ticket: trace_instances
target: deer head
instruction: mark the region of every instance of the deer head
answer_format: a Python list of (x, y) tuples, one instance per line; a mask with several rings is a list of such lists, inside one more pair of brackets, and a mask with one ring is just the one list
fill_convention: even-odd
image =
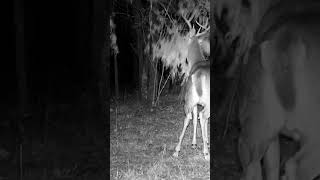
[[(210, 42), (209, 33), (210, 27), (208, 22), (209, 20), (208, 18), (203, 16), (198, 16), (196, 19), (195, 16), (198, 12), (197, 8), (191, 12), (193, 13), (188, 13), (182, 12), (182, 17), (188, 26), (189, 30), (187, 35), (188, 41), (188, 51), (187, 60), (189, 68), (190, 70), (192, 67), (196, 62), (205, 60), (204, 53), (209, 56), (210, 52)], [(195, 27), (195, 26), (190, 23), (193, 21), (197, 24), (198, 28), (197, 31)]]

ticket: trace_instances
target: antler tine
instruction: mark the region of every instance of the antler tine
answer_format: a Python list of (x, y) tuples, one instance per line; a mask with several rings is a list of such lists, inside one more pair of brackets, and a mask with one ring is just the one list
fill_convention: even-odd
[[(197, 37), (202, 35), (206, 33), (210, 28), (210, 25), (208, 28), (208, 19), (207, 17), (205, 25), (201, 25), (197, 20), (196, 22), (200, 27), (197, 32), (195, 36)], [(204, 31), (200, 33), (201, 28), (202, 29), (204, 29)]]
[(190, 29), (190, 30), (194, 28), (193, 27), (191, 24), (191, 21), (194, 17), (196, 13), (196, 11), (194, 10), (189, 18), (186, 18), (186, 15), (184, 15), (182, 16), (185, 21)]
[(208, 18), (206, 18), (206, 22), (205, 25), (201, 25), (197, 20), (196, 22), (201, 28), (206, 29), (206, 28), (208, 25)]

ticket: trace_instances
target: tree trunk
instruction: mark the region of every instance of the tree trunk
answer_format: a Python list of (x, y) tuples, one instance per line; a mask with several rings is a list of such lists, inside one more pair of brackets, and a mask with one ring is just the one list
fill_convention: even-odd
[[(138, 73), (137, 71), (138, 77), (138, 81), (137, 85), (138, 91), (138, 98), (140, 102), (143, 101), (143, 95), (142, 97), (143, 90), (142, 92), (143, 86), (143, 69), (144, 65), (143, 48), (143, 35), (140, 27), (138, 28), (136, 28), (136, 35), (137, 39), (136, 40), (137, 44), (138, 62)], [(136, 9), (135, 7), (134, 14), (134, 20), (139, 23), (142, 21), (141, 19), (139, 10), (142, 8), (141, 0), (136, 0), (135, 3)]]
[(139, 33), (138, 31), (136, 32), (140, 35), (136, 36), (139, 37), (137, 41), (138, 45), (138, 58), (139, 64), (138, 81), (139, 81), (138, 84), (138, 93), (139, 101), (141, 102), (143, 99), (142, 93), (143, 85), (143, 67), (144, 69), (143, 63), (144, 65), (143, 60), (143, 52), (141, 51), (142, 47), (142, 44), (140, 36), (141, 30)]
[(153, 65), (151, 59), (149, 59), (147, 64), (148, 68), (148, 92), (147, 99), (149, 104), (153, 104), (154, 102), (155, 94), (155, 90), (156, 82), (155, 80), (156, 76), (154, 68), (153, 70)]
[(138, 98), (140, 98), (139, 95), (139, 60), (137, 51), (135, 51), (135, 55), (136, 55), (134, 59), (133, 60), (133, 68), (134, 80), (135, 84), (134, 87), (136, 88), (137, 92), (137, 94), (136, 94)]
[(18, 156), (17, 160), (18, 160), (17, 164), (19, 165), (17, 169), (17, 179), (22, 179), (22, 166), (20, 166), (22, 163), (22, 158), (20, 153), (18, 152), (21, 152), (22, 138), (22, 132), (23, 130), (22, 123), (24, 116), (24, 115), (26, 108), (27, 96), (26, 77), (25, 64), (24, 29), (24, 21), (23, 16), (24, 18), (23, 4), (24, 3), (19, 0), (15, 0), (14, 2), (15, 6), (15, 15), (16, 37), (16, 70), (18, 81), (18, 116), (17, 118), (13, 118), (14, 123), (13, 121), (15, 132), (15, 137), (16, 151)]
[(118, 73), (118, 65), (117, 60), (117, 56), (115, 53), (114, 58), (114, 66), (115, 80), (115, 94), (117, 101), (119, 98), (119, 88)]
[[(157, 66), (155, 70), (153, 69), (153, 65), (151, 60), (152, 54), (152, 36), (150, 36), (148, 44), (149, 46), (149, 57), (147, 65), (148, 67), (148, 96), (147, 94), (148, 103), (153, 105), (154, 104), (155, 92), (155, 77), (156, 79), (155, 71), (157, 71)], [(149, 14), (149, 24), (151, 24), (151, 10), (150, 8)], [(152, 6), (149, 7), (151, 8)], [(151, 1), (150, 3), (152, 3)]]

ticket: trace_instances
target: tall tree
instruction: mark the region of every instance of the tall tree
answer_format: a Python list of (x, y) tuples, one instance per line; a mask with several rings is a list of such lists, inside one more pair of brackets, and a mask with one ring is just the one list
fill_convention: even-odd
[[(145, 52), (152, 50), (150, 62), (157, 64), (158, 59), (160, 58), (165, 68), (170, 68), (170, 74), (172, 78), (179, 77), (185, 77), (183, 82), (187, 79), (190, 69), (197, 60), (208, 59), (204, 57), (210, 55), (210, 39), (209, 33), (210, 27), (209, 23), (210, 13), (210, 1), (204, 0), (199, 1), (191, 0), (193, 1), (182, 0), (174, 2), (168, 1), (155, 1), (153, 7), (152, 12), (149, 16), (153, 17), (149, 21), (150, 27), (147, 36), (152, 43), (151, 46), (146, 46)], [(157, 99), (159, 98), (162, 88), (158, 88), (155, 92)]]
[(115, 32), (116, 25), (114, 22), (115, 13), (114, 10), (114, 5), (117, 1), (115, 0), (113, 1), (112, 2), (112, 7), (111, 5), (112, 11), (112, 13), (110, 17), (110, 30), (111, 48), (112, 52), (114, 59), (113, 58), (114, 64), (114, 77), (115, 89), (115, 93), (116, 101), (118, 100), (119, 96), (119, 87), (118, 70), (118, 61), (117, 56), (119, 52), (119, 49), (117, 43), (117, 39), (116, 30)]
[[(134, 1), (124, 0), (120, 2), (127, 2), (133, 8), (133, 19), (136, 38), (136, 45), (134, 49), (138, 57), (139, 65), (139, 72), (137, 73), (139, 77), (138, 90), (139, 97), (146, 98), (153, 104), (156, 102), (163, 87), (157, 86), (163, 84), (157, 80), (166, 82), (169, 77), (175, 78), (176, 74), (182, 77), (186, 73), (185, 79), (193, 63), (194, 58), (198, 52), (197, 46), (201, 46), (201, 52), (206, 51), (206, 55), (210, 54), (209, 28), (210, 8), (210, 0), (194, 0), (190, 1), (186, 0), (173, 1), (169, 0), (154, 0), (144, 1), (138, 0)], [(157, 67), (159, 59), (164, 64), (163, 68), (170, 68), (170, 74), (166, 79), (162, 78), (158, 78)], [(189, 60), (189, 64), (184, 61), (187, 57)], [(128, 12), (121, 12), (118, 14), (125, 14)], [(177, 70), (181, 67), (182, 71)]]
[[(25, 57), (24, 34), (24, 18), (23, 2), (20, 0), (15, 0), (14, 3), (15, 13), (15, 17), (14, 22), (15, 20), (16, 36), (16, 71), (18, 79), (18, 105), (18, 118), (13, 118), (14, 123), (13, 121), (15, 132), (15, 138), (16, 150), (20, 150), (21, 152), (22, 140), (21, 142), (22, 134), (22, 123), (27, 103), (27, 93), (26, 78), (25, 61)], [(19, 166), (17, 174), (17, 179), (22, 179), (22, 166)], [(21, 165), (20, 161), (21, 163), (22, 158), (19, 153), (18, 163), (16, 163)], [(16, 142), (17, 139), (21, 141)], [(15, 151), (18, 152), (20, 151)]]

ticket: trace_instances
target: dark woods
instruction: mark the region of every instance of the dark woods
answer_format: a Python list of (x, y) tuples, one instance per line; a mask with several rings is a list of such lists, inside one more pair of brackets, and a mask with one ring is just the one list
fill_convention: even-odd
[[(109, 44), (106, 40), (108, 28), (107, 24), (110, 10), (106, 1), (76, 1), (43, 3), (39, 1), (14, 0), (14, 6), (15, 64), (8, 61), (2, 66), (12, 73), (3, 76), (9, 84), (2, 86), (6, 93), (1, 101), (1, 126), (0, 135), (1, 141), (0, 148), (1, 154), (0, 161), (1, 177), (12, 179), (45, 179), (70, 175), (80, 177), (86, 176), (91, 179), (104, 178), (106, 166), (106, 140), (107, 135), (109, 88), (109, 68), (108, 57), (109, 52), (105, 50)], [(56, 172), (69, 171), (62, 174)]]

